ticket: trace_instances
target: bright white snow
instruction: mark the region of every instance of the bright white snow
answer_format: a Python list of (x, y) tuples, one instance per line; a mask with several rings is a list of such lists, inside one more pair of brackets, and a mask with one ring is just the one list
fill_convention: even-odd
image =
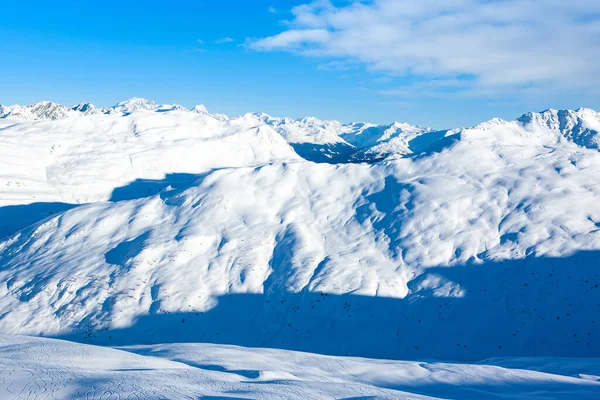
[(557, 364), (551, 359), (503, 359), (487, 360), (476, 364), (458, 363), (398, 361), (324, 356), (289, 351), (203, 344), (182, 344), (126, 347), (118, 350), (49, 339), (30, 338), (18, 336), (0, 336), (0, 397), (15, 399), (50, 398), (89, 399), (195, 399), (199, 398), (216, 399), (233, 398), (256, 399), (340, 399), (344, 398), (379, 399), (422, 399), (445, 398), (482, 399), (524, 398), (535, 399), (596, 399), (600, 394), (598, 359), (566, 359)]
[(600, 192), (599, 113), (587, 109), (530, 113), (514, 121), (492, 120), (471, 128), (439, 131), (397, 123), (388, 126), (305, 119), (274, 118), (264, 114), (248, 114), (238, 117), (211, 114), (201, 105), (189, 111), (179, 105), (159, 105), (143, 99), (133, 99), (106, 110), (85, 103), (71, 108), (50, 103), (0, 108), (0, 260), (0, 332), (51, 336), (109, 345), (204, 342), (383, 358), (478, 360), (497, 356), (600, 357), (600, 304)]

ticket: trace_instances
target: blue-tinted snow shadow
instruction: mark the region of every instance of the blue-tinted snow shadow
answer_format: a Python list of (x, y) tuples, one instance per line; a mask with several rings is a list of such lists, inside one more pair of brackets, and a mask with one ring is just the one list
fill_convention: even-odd
[[(172, 195), (195, 185), (199, 185), (202, 179), (215, 170), (202, 174), (180, 173), (169, 173), (162, 179), (137, 179), (123, 186), (115, 188), (112, 192), (109, 201), (115, 202), (145, 198), (161, 193)], [(24, 205), (13, 205), (0, 207), (0, 239), (15, 233), (23, 228), (40, 222), (47, 218), (82, 205), (58, 202), (40, 202)], [(362, 150), (350, 145), (342, 143), (334, 144), (323, 144), (298, 143), (291, 145), (298, 155), (304, 159), (311, 162), (336, 164), (341, 163), (375, 163), (386, 157), (365, 155)], [(439, 152), (451, 146), (460, 138), (459, 134), (445, 136), (448, 131), (425, 133), (409, 142), (409, 146), (414, 153), (409, 157), (423, 157), (433, 153)]]
[(0, 207), (0, 239), (4, 238), (17, 232), (31, 225), (41, 222), (46, 219), (73, 208), (79, 206), (79, 204), (74, 204), (55, 202), (41, 202), (23, 205), (13, 205)]
[[(115, 202), (150, 197), (160, 193), (166, 196), (170, 196), (200, 183), (203, 178), (213, 171), (202, 174), (174, 173), (167, 174), (164, 179), (138, 179), (123, 186), (114, 189), (109, 200)], [(40, 223), (46, 219), (74, 208), (86, 204), (74, 204), (59, 202), (40, 202), (24, 205), (12, 205), (0, 207), (0, 239), (4, 238), (32, 225)]]
[[(273, 284), (262, 294), (232, 294), (219, 297), (217, 305), (206, 312), (164, 313), (159, 306), (153, 308), (151, 314), (140, 317), (130, 328), (104, 331), (82, 324), (77, 332), (64, 336), (65, 339), (109, 345), (197, 342), (276, 348), (334, 355), (351, 355), (377, 358), (471, 360), (510, 356), (600, 357), (600, 252), (582, 252), (566, 258), (532, 258), (494, 263), (433, 268), (410, 282), (411, 295), (403, 299), (307, 292), (291, 293), (282, 290), (283, 283)], [(457, 288), (452, 295), (448, 294), (451, 286)]]
[(131, 200), (149, 197), (167, 191), (182, 191), (194, 185), (207, 174), (172, 173), (166, 175), (164, 179), (138, 179), (126, 185), (114, 189), (109, 200), (114, 202), (127, 200)]
[[(305, 160), (317, 163), (327, 163), (331, 164), (348, 163), (374, 163), (382, 160), (391, 154), (367, 153), (371, 146), (384, 143), (387, 141), (372, 143), (366, 147), (356, 147), (352, 145), (344, 143), (324, 144), (302, 143), (294, 143), (290, 144), (296, 153)], [(412, 153), (405, 157), (421, 157), (440, 152), (450, 147), (460, 139), (460, 133), (450, 134), (448, 130), (444, 130), (425, 133), (409, 141), (408, 146)]]
[[(74, 204), (58, 202), (39, 202), (25, 205), (12, 205), (0, 207), (0, 239), (4, 238), (17, 232), (29, 226), (40, 223), (46, 219), (52, 217), (76, 207), (82, 206), (85, 204)], [(161, 193), (172, 195), (177, 193), (199, 183), (208, 173), (202, 174), (172, 173), (166, 175), (164, 179), (155, 180), (147, 179), (138, 179), (121, 187), (115, 188), (111, 194), (110, 201), (114, 202), (127, 200), (131, 200), (149, 197)]]
[(142, 251), (150, 235), (150, 231), (147, 232), (132, 240), (123, 242), (107, 252), (105, 255), (105, 259), (106, 263), (111, 264), (119, 265), (124, 268), (127, 264), (127, 260), (134, 258)]
[(448, 135), (449, 131), (447, 129), (442, 131), (436, 131), (423, 134), (409, 141), (408, 146), (411, 151), (415, 154), (428, 153), (438, 153), (450, 147), (460, 139), (461, 135), (458, 133)]
[(317, 163), (328, 163), (333, 164), (351, 162), (352, 158), (352, 155), (356, 153), (357, 149), (350, 145), (344, 143), (326, 144), (297, 143), (290, 144), (296, 153), (305, 160)]

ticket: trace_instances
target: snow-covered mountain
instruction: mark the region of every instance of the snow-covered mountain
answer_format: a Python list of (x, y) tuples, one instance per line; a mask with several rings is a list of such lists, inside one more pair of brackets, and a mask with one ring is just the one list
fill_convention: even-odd
[(596, 149), (600, 149), (600, 113), (590, 109), (580, 109), (576, 111), (568, 110), (555, 110), (551, 109), (540, 113), (527, 113), (517, 120), (527, 129), (533, 131), (548, 129), (557, 136), (574, 142), (582, 146)]
[(65, 118), (69, 115), (69, 110), (67, 107), (48, 101), (41, 101), (41, 102), (33, 104), (29, 106), (20, 106), (18, 105), (9, 107), (5, 106), (0, 106), (0, 118), (7, 118), (25, 120), (55, 120)]
[(192, 110), (135, 99), (108, 109), (53, 106), (5, 107), (0, 122), (0, 278), (0, 328), (2, 332), (65, 337), (102, 344), (119, 344), (199, 341), (379, 357), (474, 359), (504, 355), (600, 356), (597, 310), (600, 305), (600, 201), (598, 135), (600, 113), (586, 109), (525, 114), (515, 121), (492, 120), (471, 128), (437, 131), (401, 123), (384, 126), (250, 114), (229, 118), (198, 107)]
[(81, 113), (85, 115), (90, 115), (97, 114), (100, 112), (93, 104), (85, 102), (83, 102), (79, 104), (78, 105), (71, 108), (74, 111), (76, 111)]
[(117, 103), (116, 105), (110, 108), (111, 109), (123, 115), (127, 115), (140, 110), (156, 110), (160, 107), (158, 103), (141, 98), (133, 98), (128, 100)]

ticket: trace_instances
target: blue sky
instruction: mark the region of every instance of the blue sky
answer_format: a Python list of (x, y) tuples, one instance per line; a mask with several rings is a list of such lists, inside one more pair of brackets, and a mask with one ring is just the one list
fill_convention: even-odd
[(4, 2), (0, 16), (0, 104), (11, 104), (50, 100), (66, 104), (88, 101), (103, 107), (131, 97), (143, 97), (162, 103), (205, 104), (209, 110), (233, 115), (260, 110), (276, 116), (311, 116), (348, 121), (390, 122), (397, 120), (440, 128), (471, 125), (493, 117), (512, 119), (527, 111), (554, 108), (600, 107), (600, 68), (596, 67), (600, 51), (600, 2), (584, 0), (563, 1), (503, 0), (378, 0), (361, 2), (317, 0), (189, 1), (66, 1), (53, 2), (33, 0), (26, 2)]

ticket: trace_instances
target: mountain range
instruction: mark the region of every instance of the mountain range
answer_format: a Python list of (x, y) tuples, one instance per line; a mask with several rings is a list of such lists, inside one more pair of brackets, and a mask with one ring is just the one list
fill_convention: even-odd
[(600, 286), (600, 192), (599, 113), (590, 109), (546, 111), (526, 114), (513, 121), (494, 119), (469, 128), (438, 130), (396, 122), (388, 125), (271, 117), (260, 112), (234, 117), (210, 113), (202, 106), (161, 105), (142, 99), (132, 99), (102, 110), (86, 102), (71, 108), (49, 102), (0, 108), (0, 332), (70, 339), (93, 344), (123, 345), (180, 342), (205, 342), (308, 351), (325, 354), (412, 359), (478, 360), (500, 356), (600, 356)]

